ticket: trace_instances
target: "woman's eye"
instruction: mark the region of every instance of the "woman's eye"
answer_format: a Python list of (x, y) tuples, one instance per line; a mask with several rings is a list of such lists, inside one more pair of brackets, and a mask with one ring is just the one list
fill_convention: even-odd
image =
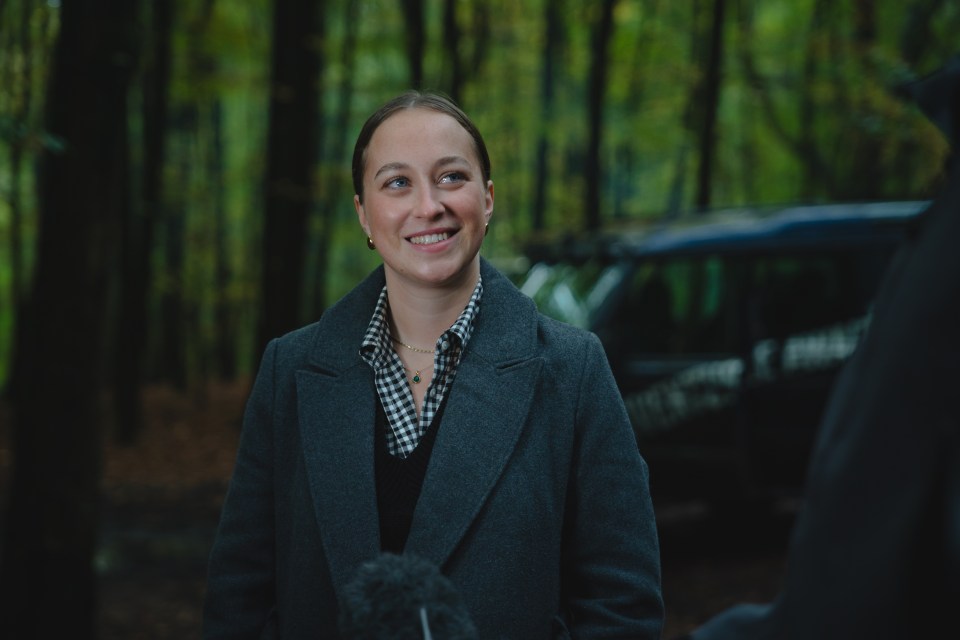
[(462, 182), (466, 180), (466, 176), (462, 173), (458, 172), (452, 172), (443, 175), (440, 180), (441, 183), (451, 183)]
[(410, 184), (408, 179), (404, 177), (396, 177), (392, 178), (385, 183), (388, 188), (395, 188), (397, 189), (406, 187)]

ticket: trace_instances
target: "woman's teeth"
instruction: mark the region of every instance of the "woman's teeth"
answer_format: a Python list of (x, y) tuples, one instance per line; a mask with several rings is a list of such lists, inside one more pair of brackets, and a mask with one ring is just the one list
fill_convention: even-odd
[(421, 245), (437, 243), (449, 238), (451, 234), (447, 232), (442, 233), (416, 236), (410, 238), (410, 243)]

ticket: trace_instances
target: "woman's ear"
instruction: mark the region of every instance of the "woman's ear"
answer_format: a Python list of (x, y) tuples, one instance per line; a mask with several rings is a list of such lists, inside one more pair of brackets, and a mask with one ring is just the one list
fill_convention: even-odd
[(366, 235), (369, 237), (370, 233), (368, 226), (364, 208), (360, 198), (359, 194), (355, 194), (353, 201), (358, 218), (358, 220)]
[(485, 217), (488, 223), (494, 210), (494, 184), (492, 180), (488, 180), (486, 185), (485, 202)]

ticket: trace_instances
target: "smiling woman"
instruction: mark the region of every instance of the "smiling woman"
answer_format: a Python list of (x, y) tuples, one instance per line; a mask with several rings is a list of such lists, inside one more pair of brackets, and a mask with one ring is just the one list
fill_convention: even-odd
[[(450, 325), (469, 300), (479, 276), (479, 251), (494, 204), (492, 180), (485, 179), (469, 135), (452, 116), (429, 109), (405, 109), (388, 118), (375, 132), (366, 151), (362, 189), (354, 198), (359, 221), (383, 258), (395, 329), (410, 342), (431, 343)], [(438, 301), (427, 325), (414, 316), (421, 313), (425, 298)], [(444, 291), (440, 298), (431, 295), (434, 290)]]
[[(341, 622), (345, 588), (364, 565), (387, 553), (417, 556), (435, 565), (461, 596), (472, 623), (461, 637), (558, 638), (603, 635), (659, 639), (663, 623), (659, 549), (645, 462), (640, 455), (602, 347), (595, 335), (539, 314), (534, 303), (479, 255), (495, 202), (490, 163), (482, 137), (466, 115), (444, 96), (408, 92), (387, 103), (365, 123), (354, 149), (353, 171), (357, 220), (384, 263), (314, 323), (269, 343), (247, 406), (237, 460), (211, 556), (204, 625), (205, 638), (249, 636), (295, 638), (344, 638)], [(400, 619), (425, 612), (425, 625), (439, 628), (437, 603), (422, 602), (416, 611), (397, 612)]]

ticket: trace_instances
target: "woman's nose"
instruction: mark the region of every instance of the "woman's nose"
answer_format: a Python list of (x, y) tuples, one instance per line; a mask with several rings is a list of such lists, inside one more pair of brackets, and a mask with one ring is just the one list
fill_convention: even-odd
[(416, 214), (423, 217), (433, 218), (444, 212), (445, 208), (441, 200), (442, 194), (438, 193), (432, 188), (425, 188), (420, 191), (418, 201), (416, 205)]

